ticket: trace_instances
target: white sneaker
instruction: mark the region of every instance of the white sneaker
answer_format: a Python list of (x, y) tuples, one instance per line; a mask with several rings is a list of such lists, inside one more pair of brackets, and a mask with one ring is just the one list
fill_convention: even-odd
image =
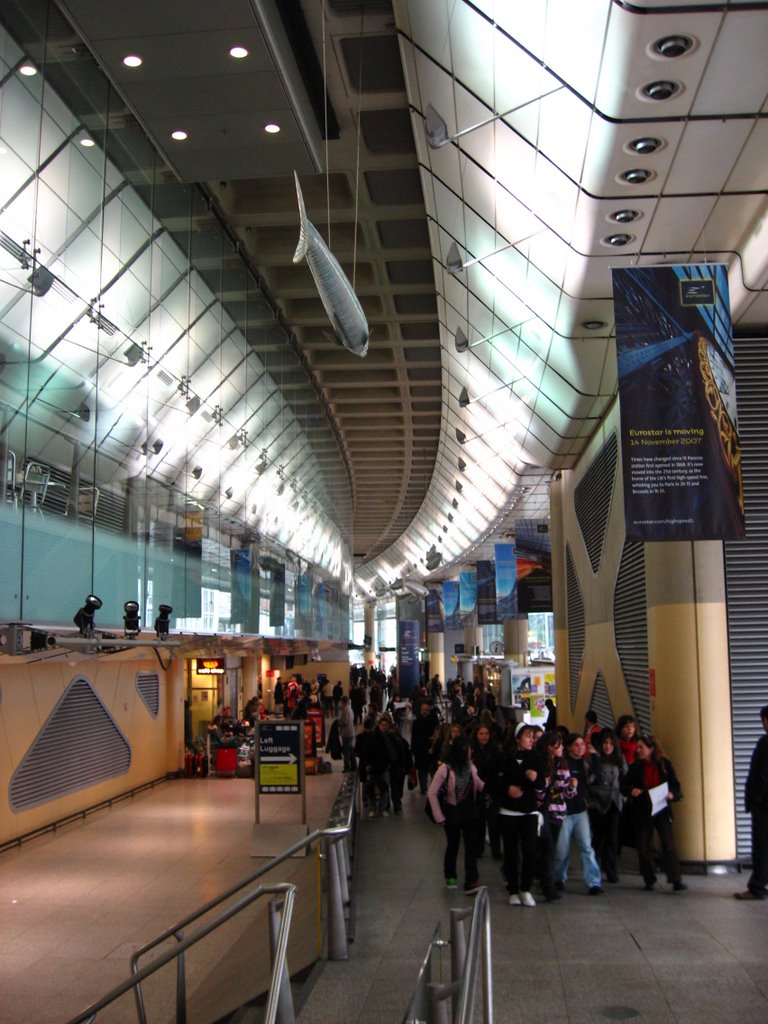
[(514, 893), (509, 896), (508, 900), (508, 904), (512, 906), (521, 906), (521, 898), (519, 894)]
[(530, 892), (520, 892), (520, 901), (523, 906), (530, 907), (536, 907), (536, 902), (533, 896)]

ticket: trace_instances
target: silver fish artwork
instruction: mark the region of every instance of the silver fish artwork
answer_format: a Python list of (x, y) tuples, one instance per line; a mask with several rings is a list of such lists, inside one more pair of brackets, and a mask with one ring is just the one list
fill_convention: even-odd
[(363, 309), (346, 275), (312, 223), (308, 220), (298, 176), (294, 171), (300, 215), (300, 237), (293, 259), (294, 264), (306, 259), (323, 305), (330, 319), (337, 339), (346, 348), (362, 358), (367, 354), (370, 331)]

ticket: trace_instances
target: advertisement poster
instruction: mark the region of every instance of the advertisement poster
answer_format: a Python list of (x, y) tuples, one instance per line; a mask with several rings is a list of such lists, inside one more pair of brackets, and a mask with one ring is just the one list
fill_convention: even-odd
[(477, 577), (475, 571), (461, 571), (459, 577), (459, 614), (461, 626), (471, 626), (475, 624), (476, 620), (477, 596)]
[(445, 627), (442, 592), (439, 588), (430, 588), (426, 598), (426, 624), (428, 633), (441, 633), (445, 631)]
[(517, 604), (519, 614), (525, 614), (553, 611), (551, 553), (551, 538), (548, 521), (544, 519), (517, 520), (515, 525), (517, 570)]
[(490, 560), (478, 560), (476, 565), (477, 593), (477, 625), (497, 624), (496, 608), (496, 584), (494, 563)]
[(515, 618), (517, 614), (517, 592), (516, 587), (517, 577), (515, 544), (495, 544), (496, 594), (496, 598), (498, 622), (503, 622)]
[(613, 278), (626, 530), (627, 538), (648, 541), (714, 539), (726, 540), (743, 539), (745, 532), (740, 443), (738, 437), (732, 336), (726, 267), (717, 263), (613, 269)]
[(401, 698), (409, 698), (414, 689), (418, 688), (420, 676), (419, 651), (419, 623), (414, 620), (403, 620), (398, 623), (398, 673), (400, 694)]
[(458, 581), (452, 580), (443, 581), (443, 594), (444, 624), (446, 630), (456, 630), (461, 628), (459, 601), (459, 586)]

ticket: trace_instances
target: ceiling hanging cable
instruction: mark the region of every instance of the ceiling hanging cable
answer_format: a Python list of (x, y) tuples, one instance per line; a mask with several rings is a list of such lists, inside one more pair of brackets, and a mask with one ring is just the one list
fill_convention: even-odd
[(330, 198), (329, 161), (330, 163), (329, 148), (328, 106), (327, 69), (327, 41), (326, 8), (325, 1), (321, 6), (322, 34), (323, 74), (323, 93), (324, 127), (326, 186), (327, 235), (329, 249), (331, 245)]
[(360, 166), (361, 132), (362, 88), (363, 51), (364, 35), (364, 9), (361, 4), (360, 13), (360, 44), (358, 78), (358, 102), (356, 134), (355, 192), (354, 218), (353, 225), (353, 252), (352, 285), (353, 291), (355, 290), (357, 257), (357, 231), (359, 211), (359, 178)]

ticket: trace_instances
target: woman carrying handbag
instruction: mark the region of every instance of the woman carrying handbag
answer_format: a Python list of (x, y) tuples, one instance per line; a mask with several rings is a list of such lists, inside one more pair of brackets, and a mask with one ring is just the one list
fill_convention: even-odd
[(457, 860), (460, 843), (464, 841), (464, 892), (475, 892), (479, 887), (477, 864), (477, 833), (480, 814), (477, 804), (477, 796), (485, 786), (469, 756), (469, 745), (466, 736), (460, 735), (452, 740), (447, 750), (445, 760), (436, 771), (428, 790), (428, 798), (434, 822), (444, 825), (446, 840), (444, 859), (444, 872), (446, 888), (457, 889)]

